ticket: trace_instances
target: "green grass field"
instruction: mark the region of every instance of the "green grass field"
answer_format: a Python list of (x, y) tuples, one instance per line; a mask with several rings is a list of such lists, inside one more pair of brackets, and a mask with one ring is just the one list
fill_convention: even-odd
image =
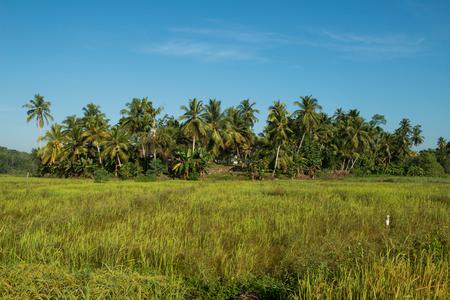
[[(293, 181), (288, 180), (258, 182), (242, 181), (167, 181), (143, 183), (130, 181), (113, 181), (99, 184), (89, 180), (0, 177), (0, 298), (63, 298), (67, 299), (94, 298), (215, 299), (406, 298), (449, 298), (450, 181), (446, 179), (413, 179), (379, 178), (363, 180)], [(391, 226), (387, 228), (384, 221), (388, 213), (391, 217)]]

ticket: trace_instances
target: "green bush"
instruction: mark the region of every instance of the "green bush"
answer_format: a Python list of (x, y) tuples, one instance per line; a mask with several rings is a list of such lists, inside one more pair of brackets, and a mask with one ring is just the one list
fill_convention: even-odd
[(421, 167), (413, 165), (414, 166), (409, 167), (407, 174), (409, 176), (424, 176), (425, 174), (424, 170)]
[(395, 164), (390, 164), (384, 169), (384, 173), (388, 175), (399, 176), (405, 175), (404, 174), (404, 169), (402, 166)]
[(161, 173), (158, 174), (155, 170), (150, 169), (148, 170), (147, 171), (145, 175), (145, 179), (146, 177), (147, 181), (156, 181), (159, 174), (160, 175)]
[(420, 167), (423, 171), (423, 175), (426, 176), (436, 177), (443, 176), (445, 173), (444, 169), (438, 162), (436, 158), (436, 155), (432, 152), (427, 151), (423, 151), (416, 157), (412, 158), (409, 164), (409, 168), (418, 167)]
[(161, 175), (161, 174), (167, 170), (166, 165), (162, 163), (160, 159), (153, 159), (148, 165), (148, 170), (147, 168), (146, 176), (148, 176), (148, 174), (154, 174), (156, 178), (157, 177)]
[(127, 162), (122, 165), (119, 171), (119, 177), (123, 179), (128, 179), (134, 177), (135, 173), (135, 167), (133, 163), (129, 162)]
[(94, 181), (98, 183), (109, 181), (111, 178), (111, 174), (107, 171), (104, 169), (96, 169), (94, 173)]
[(190, 172), (188, 176), (185, 178), (188, 180), (194, 180), (194, 181), (199, 179), (200, 176), (198, 172), (194, 171), (193, 171), (191, 172)]

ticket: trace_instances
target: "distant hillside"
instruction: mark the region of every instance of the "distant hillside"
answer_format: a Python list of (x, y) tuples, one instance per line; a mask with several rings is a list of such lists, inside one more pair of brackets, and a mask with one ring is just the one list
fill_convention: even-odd
[(0, 146), (0, 173), (19, 174), (24, 174), (28, 172), (33, 173), (36, 169), (36, 165), (33, 160), (32, 155), (28, 153), (10, 149)]

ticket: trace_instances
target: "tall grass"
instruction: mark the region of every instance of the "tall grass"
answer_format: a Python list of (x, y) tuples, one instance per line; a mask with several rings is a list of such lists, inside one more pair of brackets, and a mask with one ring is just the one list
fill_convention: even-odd
[[(257, 182), (239, 181), (195, 182), (173, 181), (142, 183), (132, 181), (99, 183), (86, 180), (0, 177), (0, 298), (153, 298), (158, 299), (207, 298), (233, 299), (378, 298), (447, 298), (449, 294), (450, 184), (449, 180), (431, 181), (418, 179), (404, 182), (362, 181), (289, 181)], [(383, 221), (388, 213), (391, 217), (391, 226), (387, 229)]]

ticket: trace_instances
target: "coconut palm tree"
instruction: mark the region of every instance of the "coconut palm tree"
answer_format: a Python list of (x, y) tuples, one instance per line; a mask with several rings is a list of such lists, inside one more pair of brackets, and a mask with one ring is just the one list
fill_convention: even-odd
[(184, 105), (180, 107), (184, 112), (180, 119), (185, 121), (183, 125), (182, 124), (182, 129), (183, 133), (192, 137), (192, 152), (196, 152), (195, 151), (196, 140), (206, 135), (207, 125), (203, 118), (203, 110), (204, 110), (202, 102), (195, 98), (189, 100), (189, 104), (188, 107)]
[(399, 126), (400, 124), (399, 128), (396, 129), (394, 133), (395, 139), (395, 151), (398, 159), (401, 160), (408, 156), (410, 152), (411, 142), (412, 127), (411, 123), (409, 119), (404, 118), (400, 121)]
[(90, 103), (85, 107), (83, 109), (83, 117), (81, 120), (84, 132), (82, 134), (87, 144), (94, 147), (98, 161), (102, 166), (101, 145), (104, 139), (107, 135), (108, 125), (108, 119), (106, 119), (106, 114), (102, 113), (99, 106), (92, 103)]
[(63, 122), (62, 132), (65, 136), (64, 151), (64, 158), (68, 159), (72, 165), (80, 162), (82, 157), (87, 156), (88, 150), (85, 137), (83, 133), (84, 131), (83, 127), (82, 120), (73, 115), (66, 118)]
[(348, 137), (350, 159), (347, 167), (347, 171), (349, 171), (353, 168), (355, 164), (362, 154), (368, 150), (372, 141), (370, 134), (370, 128), (363, 118), (359, 117), (350, 117), (348, 125), (346, 128), (346, 133)]
[(101, 146), (108, 134), (108, 128), (106, 124), (99, 122), (94, 118), (90, 117), (85, 122), (84, 127), (85, 125), (85, 130), (82, 134), (85, 139), (85, 142), (95, 147), (95, 150), (97, 154), (98, 161), (102, 166)]
[(445, 138), (443, 137), (439, 137), (437, 143), (437, 149), (440, 151), (445, 151), (447, 148), (448, 143), (447, 142)]
[(29, 102), (22, 106), (27, 109), (27, 123), (34, 119), (36, 120), (36, 125), (38, 128), (39, 133), (38, 140), (40, 149), (41, 145), (41, 131), (44, 125), (49, 123), (49, 121), (53, 120), (53, 116), (51, 114), (51, 102), (45, 101), (44, 97), (39, 94), (35, 94), (34, 99), (29, 100)]
[(224, 115), (221, 110), (221, 101), (214, 99), (210, 99), (208, 104), (205, 105), (205, 109), (203, 115), (204, 120), (207, 125), (207, 129), (209, 140), (208, 147), (215, 156), (219, 153), (220, 150), (224, 148), (224, 143), (223, 138), (221, 132), (224, 126)]
[(243, 121), (245, 125), (251, 128), (253, 128), (255, 123), (259, 120), (258, 119), (255, 115), (259, 113), (259, 110), (253, 107), (257, 104), (253, 102), (251, 103), (249, 99), (246, 99), (242, 101), (241, 102), (237, 108), (238, 109)]
[(129, 156), (128, 154), (128, 150), (130, 147), (130, 141), (126, 133), (122, 128), (118, 126), (114, 126), (108, 133), (107, 137), (105, 138), (104, 145), (103, 156), (115, 162), (115, 172), (116, 178), (118, 174), (118, 170), (122, 167), (122, 163), (127, 161)]
[(146, 142), (149, 140), (148, 135), (152, 135), (156, 129), (157, 121), (157, 115), (161, 114), (162, 108), (160, 107), (154, 107), (152, 102), (148, 100), (148, 96), (143, 98), (133, 98), (131, 102), (127, 103), (125, 109), (121, 110), (122, 117), (119, 123), (133, 135), (137, 145), (140, 148), (141, 156), (144, 157), (148, 154), (146, 150), (148, 146)]
[(411, 140), (412, 144), (416, 146), (421, 144), (424, 142), (424, 138), (422, 135), (421, 125), (417, 125), (413, 127), (411, 134)]
[(58, 124), (53, 124), (50, 129), (50, 130), (45, 133), (42, 139), (47, 143), (42, 149), (41, 156), (43, 164), (47, 164), (52, 165), (58, 162), (62, 154), (64, 143), (65, 137), (62, 131), (62, 126)]
[(287, 143), (290, 135), (292, 131), (289, 127), (289, 114), (286, 108), (286, 105), (280, 101), (276, 101), (271, 107), (270, 105), (267, 121), (268, 122), (266, 130), (270, 140), (275, 147), (276, 151), (275, 162), (273, 170), (272, 176), (275, 176), (275, 173), (278, 166), (278, 160), (281, 147)]
[(301, 138), (299, 145), (298, 144), (297, 153), (301, 149), (306, 133), (310, 134), (309, 135), (310, 139), (312, 139), (312, 132), (318, 127), (320, 118), (318, 111), (321, 110), (321, 106), (319, 105), (317, 100), (311, 96), (300, 96), (301, 102), (297, 101), (293, 103), (299, 107), (299, 109), (293, 112), (293, 116), (296, 117), (297, 121), (303, 132)]
[(224, 128), (225, 146), (236, 151), (236, 155), (240, 160), (240, 152), (239, 150), (244, 144), (249, 142), (248, 137), (247, 129), (245, 125), (238, 109), (234, 107), (231, 107), (226, 110), (225, 124)]

